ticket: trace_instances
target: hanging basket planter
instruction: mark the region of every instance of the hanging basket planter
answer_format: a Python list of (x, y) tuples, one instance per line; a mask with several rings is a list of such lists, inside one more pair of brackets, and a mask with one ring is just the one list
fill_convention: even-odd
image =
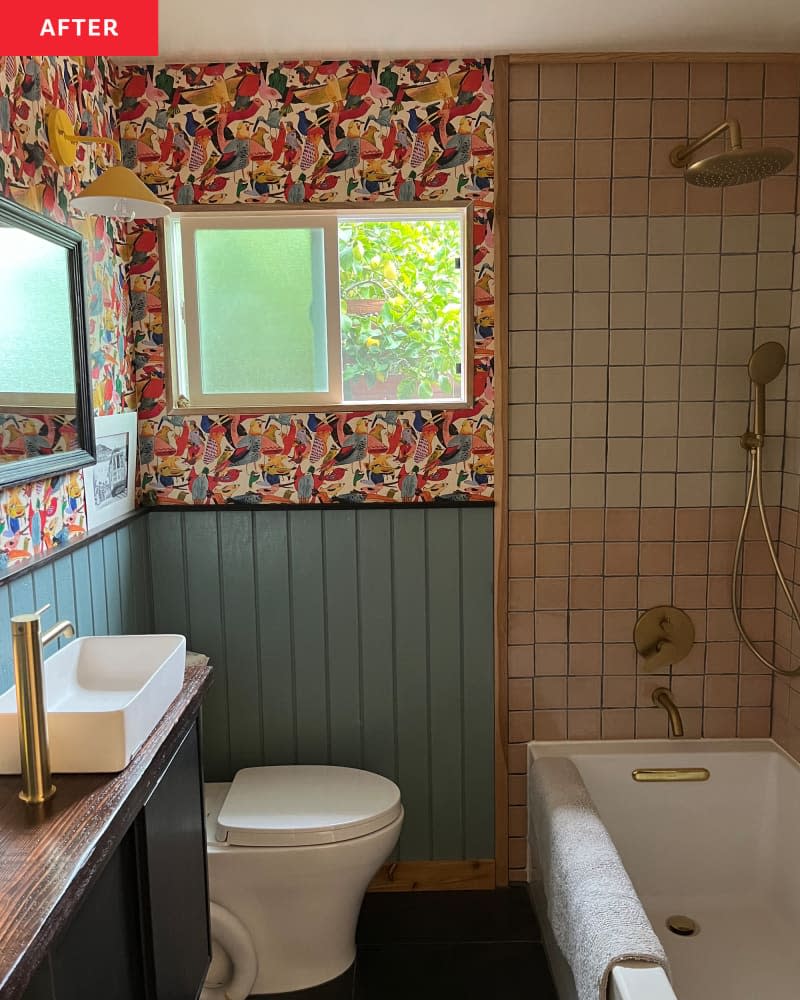
[(380, 313), (385, 303), (386, 299), (346, 299), (345, 304), (346, 310), (349, 315), (356, 315), (363, 316), (376, 315)]

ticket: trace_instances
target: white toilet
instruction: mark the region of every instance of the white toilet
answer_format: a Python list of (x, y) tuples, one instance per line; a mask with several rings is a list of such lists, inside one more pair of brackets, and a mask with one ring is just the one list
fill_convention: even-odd
[(213, 958), (201, 1000), (242, 1000), (251, 994), (283, 993), (316, 986), (343, 973), (355, 959), (355, 930), (361, 903), (370, 880), (395, 847), (404, 818), (398, 786), (384, 777), (352, 768), (298, 765), (246, 768), (237, 773), (232, 783), (210, 783), (205, 785)]

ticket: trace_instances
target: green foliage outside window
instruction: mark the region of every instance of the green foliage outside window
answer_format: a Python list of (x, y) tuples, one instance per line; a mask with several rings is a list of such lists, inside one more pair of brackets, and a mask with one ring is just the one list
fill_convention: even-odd
[(421, 399), (458, 396), (461, 387), (462, 289), (461, 233), (458, 219), (439, 219), (416, 221), (341, 221), (339, 225), (339, 247), (343, 376), (346, 398)]

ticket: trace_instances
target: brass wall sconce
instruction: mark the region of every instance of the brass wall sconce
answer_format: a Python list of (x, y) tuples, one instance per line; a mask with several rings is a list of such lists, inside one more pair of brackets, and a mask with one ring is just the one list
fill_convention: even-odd
[[(697, 186), (716, 188), (760, 181), (785, 169), (793, 161), (793, 153), (781, 147), (762, 147), (746, 150), (742, 148), (741, 128), (738, 121), (731, 119), (722, 122), (689, 144), (676, 146), (670, 153), (670, 161), (675, 168), (684, 169), (687, 182)], [(691, 155), (726, 131), (729, 137), (730, 149), (690, 163)]]
[(644, 660), (643, 669), (648, 672), (653, 672), (680, 661), (686, 657), (694, 644), (695, 631), (692, 621), (685, 612), (678, 608), (670, 606), (658, 606), (643, 613), (635, 624), (633, 638), (638, 653)]
[[(119, 217), (131, 220), (135, 218), (157, 218), (170, 214), (170, 208), (148, 189), (138, 176), (130, 169), (117, 165), (107, 169), (84, 189), (71, 203), (86, 213), (108, 217)], [(110, 146), (119, 158), (121, 154), (119, 144), (113, 139), (100, 136), (84, 136), (76, 135), (70, 118), (64, 110), (50, 107), (47, 117), (47, 127), (49, 146), (55, 160), (59, 165), (68, 167), (74, 165), (78, 144), (98, 144)]]

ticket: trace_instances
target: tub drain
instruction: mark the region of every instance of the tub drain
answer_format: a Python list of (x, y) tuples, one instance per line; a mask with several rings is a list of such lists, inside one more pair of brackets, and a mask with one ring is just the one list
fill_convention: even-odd
[(666, 920), (666, 926), (674, 934), (685, 937), (694, 936), (699, 933), (700, 928), (696, 921), (685, 915), (671, 915)]

